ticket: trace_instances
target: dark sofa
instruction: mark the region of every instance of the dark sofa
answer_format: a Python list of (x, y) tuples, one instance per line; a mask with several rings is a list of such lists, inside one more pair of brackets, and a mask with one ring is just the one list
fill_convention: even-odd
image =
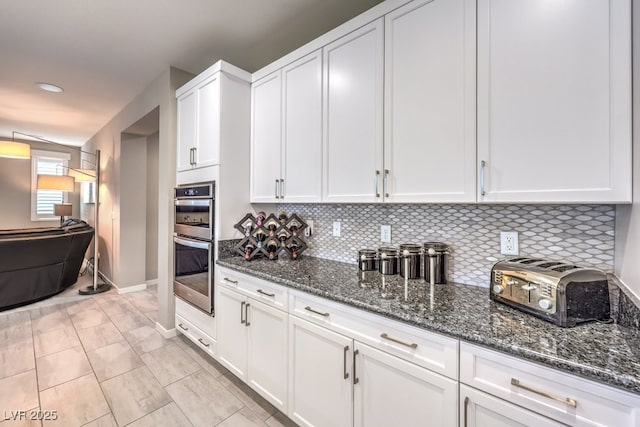
[(44, 299), (61, 292), (76, 282), (87, 249), (94, 235), (94, 229), (83, 220), (69, 219), (60, 227), (5, 230), (0, 231), (0, 311), (9, 309)]

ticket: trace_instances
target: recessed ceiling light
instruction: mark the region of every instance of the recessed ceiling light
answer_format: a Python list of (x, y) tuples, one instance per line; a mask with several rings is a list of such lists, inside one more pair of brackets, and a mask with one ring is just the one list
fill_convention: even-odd
[(63, 88), (53, 84), (44, 82), (36, 82), (35, 84), (40, 88), (43, 90), (50, 92), (59, 93), (64, 91), (64, 89)]

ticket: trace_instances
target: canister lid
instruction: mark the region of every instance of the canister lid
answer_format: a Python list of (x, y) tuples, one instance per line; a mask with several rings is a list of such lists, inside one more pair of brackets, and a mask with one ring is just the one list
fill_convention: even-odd
[(425, 242), (423, 246), (424, 246), (425, 251), (432, 249), (436, 251), (437, 252), (444, 252), (449, 251), (449, 248), (447, 244), (440, 242)]
[(377, 254), (376, 250), (372, 249), (362, 249), (358, 251), (358, 258), (362, 260), (366, 260), (375, 259), (377, 255)]
[(400, 243), (399, 248), (400, 255), (413, 255), (420, 254), (422, 251), (422, 246), (417, 244), (401, 244)]
[(398, 253), (398, 249), (394, 247), (379, 247), (378, 249), (378, 253), (381, 258), (392, 257), (397, 257)]

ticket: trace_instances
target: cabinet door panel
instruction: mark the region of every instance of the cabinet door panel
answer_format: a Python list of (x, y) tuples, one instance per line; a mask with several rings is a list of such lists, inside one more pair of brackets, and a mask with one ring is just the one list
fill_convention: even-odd
[(203, 167), (220, 164), (220, 75), (216, 74), (215, 76), (199, 86), (197, 90), (198, 96), (197, 100), (198, 104), (197, 127), (197, 134), (198, 141), (196, 155), (197, 167)]
[(376, 194), (379, 190), (376, 186), (376, 170), (380, 171), (382, 163), (382, 112), (383, 72), (383, 21), (380, 19), (340, 39), (324, 48), (323, 59), (325, 92), (324, 137), (324, 175), (323, 202), (365, 202), (382, 201)]
[(196, 144), (196, 97), (195, 92), (190, 92), (185, 94), (177, 100), (177, 171), (188, 170), (192, 168), (192, 149)]
[(457, 427), (457, 382), (360, 343), (356, 341), (355, 348), (358, 352), (355, 358), (354, 378), (358, 381), (354, 384), (354, 426), (379, 427), (396, 425), (400, 426), (421, 426), (428, 425)]
[(250, 384), (256, 390), (279, 410), (286, 414), (287, 384), (287, 349), (288, 317), (286, 313), (249, 298), (248, 321), (248, 376)]
[(385, 168), (390, 171), (388, 186), (390, 195), (384, 200), (394, 202), (475, 202), (475, 157), (476, 153), (475, 130), (475, 2), (467, 0), (422, 0), (413, 2), (387, 15), (385, 19)]
[(353, 403), (351, 377), (352, 340), (346, 337), (289, 315), (289, 417), (298, 424), (317, 427), (350, 426), (352, 422)]
[(247, 328), (242, 321), (245, 315), (244, 309), (246, 302), (245, 297), (238, 293), (227, 289), (221, 286), (217, 286), (218, 296), (216, 304), (217, 329), (218, 343), (218, 360), (233, 373), (244, 381), (247, 382)]
[(628, 0), (570, 0), (559, 2), (532, 0), (515, 2), (508, 0), (479, 0), (478, 9), (478, 161), (485, 161), (483, 201), (538, 202), (582, 202), (631, 201), (631, 151), (630, 4)]
[(282, 73), (283, 85), (283, 139), (282, 168), (284, 181), (284, 192), (283, 197), (286, 202), (321, 202), (322, 168), (322, 58), (320, 50), (284, 68)]
[(252, 85), (252, 118), (251, 141), (251, 202), (277, 202), (277, 181), (281, 178), (280, 170), (281, 154), (281, 72), (277, 71)]

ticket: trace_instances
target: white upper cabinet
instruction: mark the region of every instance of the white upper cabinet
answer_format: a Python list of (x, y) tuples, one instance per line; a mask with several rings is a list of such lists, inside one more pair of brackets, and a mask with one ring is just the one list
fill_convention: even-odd
[(321, 49), (283, 68), (282, 73), (283, 122), (281, 192), (280, 199), (287, 202), (321, 202), (322, 170), (322, 60)]
[(383, 128), (383, 52), (384, 45), (383, 19), (381, 18), (325, 46), (323, 50), (324, 88), (323, 179), (323, 202), (380, 202)]
[(282, 117), (281, 100), (281, 71), (277, 71), (252, 84), (251, 155), (251, 183), (250, 187), (251, 201), (256, 203), (275, 202), (279, 201), (279, 195), (281, 191), (280, 181), (281, 177), (280, 169), (281, 155)]
[(538, 0), (478, 0), (478, 200), (482, 202), (629, 202), (631, 198), (631, 38), (630, 0), (568, 0), (560, 1)]
[(212, 76), (189, 91), (178, 97), (177, 107), (178, 111), (177, 172), (220, 164), (220, 73)]
[(416, 0), (385, 16), (385, 84), (384, 199), (390, 202), (476, 202), (475, 83), (475, 0)]

